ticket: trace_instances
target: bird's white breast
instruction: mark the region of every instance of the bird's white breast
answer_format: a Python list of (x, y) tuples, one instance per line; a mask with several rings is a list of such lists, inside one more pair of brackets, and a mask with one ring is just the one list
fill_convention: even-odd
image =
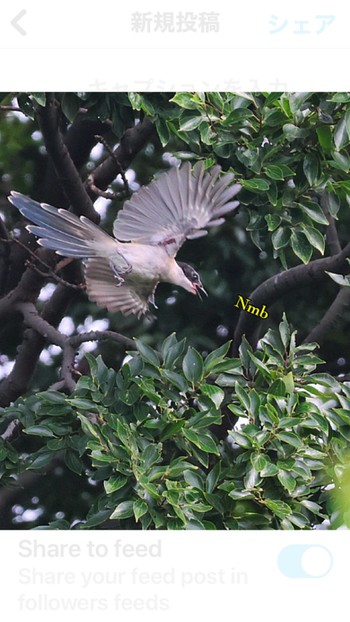
[(165, 250), (160, 246), (153, 246), (134, 243), (120, 243), (118, 250), (132, 267), (129, 277), (129, 279), (139, 279), (141, 281), (164, 281), (169, 280), (169, 276), (172, 272), (172, 268), (175, 263), (174, 259), (169, 257)]

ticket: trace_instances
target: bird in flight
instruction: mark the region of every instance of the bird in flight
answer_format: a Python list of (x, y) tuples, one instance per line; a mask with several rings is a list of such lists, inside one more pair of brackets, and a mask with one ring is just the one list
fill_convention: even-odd
[(175, 260), (178, 251), (186, 240), (204, 236), (207, 228), (223, 224), (225, 215), (237, 207), (240, 203), (233, 199), (242, 187), (238, 184), (231, 184), (235, 176), (231, 173), (220, 175), (222, 169), (217, 165), (206, 171), (202, 160), (192, 167), (188, 161), (179, 168), (174, 167), (141, 189), (125, 202), (114, 223), (112, 237), (83, 215), (79, 217), (64, 209), (58, 209), (45, 203), (41, 204), (15, 191), (11, 192), (9, 200), (33, 225), (28, 225), (27, 229), (38, 237), (38, 243), (43, 247), (54, 250), (58, 255), (83, 259), (86, 288), (89, 299), (112, 312), (120, 311), (125, 315), (134, 314), (139, 317), (148, 312), (150, 303), (155, 305), (154, 295), (158, 282), (170, 282), (196, 295), (205, 292), (198, 274), (190, 265)]

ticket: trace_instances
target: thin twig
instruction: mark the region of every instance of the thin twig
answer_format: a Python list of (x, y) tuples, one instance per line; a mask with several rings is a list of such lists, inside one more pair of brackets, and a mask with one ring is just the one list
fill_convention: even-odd
[(97, 196), (111, 200), (120, 200), (130, 195), (124, 191), (118, 192), (114, 192), (106, 190), (106, 191), (102, 190), (95, 185), (93, 174), (90, 174), (87, 178), (86, 183), (90, 190)]
[(9, 105), (0, 105), (0, 110), (4, 111), (19, 112), (23, 114), (24, 114), (21, 108), (15, 106)]
[(121, 176), (124, 184), (125, 190), (126, 193), (130, 195), (130, 192), (127, 178), (126, 177), (126, 173), (121, 164), (116, 151), (113, 151), (113, 150), (109, 145), (104, 137), (100, 135), (95, 135), (95, 138), (104, 145), (105, 149), (107, 150), (109, 154), (116, 164), (119, 169), (119, 173)]
[[(42, 277), (52, 278), (61, 284), (72, 289), (85, 291), (86, 287), (85, 284), (73, 284), (58, 276), (56, 272), (62, 269), (74, 261), (74, 258), (66, 258), (58, 262), (53, 270), (51, 266), (37, 255), (37, 251), (33, 251), (25, 244), (17, 238), (7, 239), (0, 238), (0, 241), (7, 243), (13, 242), (17, 244), (22, 248), (30, 255), (32, 259), (25, 262), (26, 267), (33, 270)], [(33, 263), (36, 261), (46, 268), (46, 271), (42, 271)]]
[(52, 278), (59, 283), (74, 290), (85, 291), (86, 285), (82, 283), (80, 284), (73, 284), (58, 276), (54, 271), (50, 270), (46, 272), (42, 271), (29, 260), (26, 262), (26, 266), (33, 270), (38, 274), (44, 277), (48, 278)]
[(126, 197), (130, 196), (130, 191), (128, 181), (126, 177), (126, 174), (118, 158), (117, 151), (113, 151), (106, 140), (103, 136), (96, 134), (95, 138), (104, 146), (110, 157), (116, 164), (117, 176), (119, 173), (123, 181), (124, 186), (124, 190), (120, 192), (105, 191), (105, 190), (99, 188), (96, 184), (94, 172), (91, 173), (87, 178), (86, 182), (88, 187), (98, 196), (108, 199), (122, 199)]

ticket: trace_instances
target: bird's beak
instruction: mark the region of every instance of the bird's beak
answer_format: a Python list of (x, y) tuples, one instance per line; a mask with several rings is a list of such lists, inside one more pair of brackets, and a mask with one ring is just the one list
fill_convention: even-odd
[(201, 282), (199, 282), (193, 285), (194, 289), (194, 294), (198, 296), (202, 302), (203, 298), (202, 294), (206, 295), (204, 296), (208, 296), (208, 295)]

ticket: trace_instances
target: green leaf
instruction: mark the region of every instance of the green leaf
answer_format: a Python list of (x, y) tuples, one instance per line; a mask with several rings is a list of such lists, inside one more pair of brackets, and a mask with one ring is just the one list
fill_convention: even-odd
[(259, 453), (254, 453), (250, 455), (250, 460), (253, 466), (258, 473), (260, 473), (266, 468), (267, 464), (268, 464), (267, 459), (263, 454)]
[(307, 499), (303, 499), (301, 502), (302, 505), (310, 511), (314, 513), (315, 514), (320, 515), (322, 516), (321, 512), (322, 508), (322, 506), (315, 502), (311, 501)]
[(300, 448), (303, 447), (303, 443), (299, 437), (293, 432), (286, 431), (284, 432), (279, 432), (276, 437), (280, 440), (296, 448)]
[(225, 395), (224, 391), (220, 388), (214, 385), (206, 384), (202, 384), (201, 387), (201, 392), (209, 397), (213, 403), (214, 403), (215, 407), (219, 409), (225, 396)]
[(345, 92), (338, 92), (340, 93), (336, 93), (331, 97), (330, 101), (340, 103), (346, 103), (350, 102), (350, 97), (349, 93)]
[(71, 93), (64, 93), (61, 104), (62, 110), (68, 120), (72, 123), (75, 119), (81, 107), (81, 102), (79, 98), (76, 94), (69, 92)]
[(235, 387), (235, 392), (242, 406), (249, 412), (250, 407), (250, 403), (248, 391), (243, 387), (241, 385), (239, 382), (236, 382)]
[(136, 522), (138, 522), (141, 517), (147, 513), (148, 509), (148, 504), (144, 501), (140, 499), (137, 499), (133, 504), (133, 511), (135, 518)]
[(200, 490), (203, 491), (204, 486), (203, 485), (203, 480), (200, 476), (199, 473), (197, 473), (191, 470), (186, 470), (183, 472), (183, 476), (185, 481), (189, 486)]
[(268, 231), (275, 231), (280, 225), (282, 221), (282, 217), (276, 214), (269, 214), (265, 216), (265, 217), (268, 227)]
[(305, 214), (312, 220), (320, 224), (329, 225), (328, 221), (321, 208), (318, 204), (311, 201), (305, 202), (305, 200), (303, 204), (299, 203), (295, 204), (301, 209), (301, 211)]
[(243, 433), (234, 430), (230, 430), (229, 432), (229, 436), (233, 438), (234, 442), (238, 445), (246, 449), (251, 448), (252, 444), (250, 439)]
[(51, 451), (41, 451), (39, 454), (39, 452), (30, 457), (29, 462), (29, 470), (40, 470), (48, 466), (53, 459), (53, 455)]
[(112, 520), (119, 519), (124, 519), (129, 518), (134, 515), (133, 508), (133, 501), (129, 500), (119, 503), (118, 505), (115, 509), (110, 516), (111, 521)]
[(299, 528), (301, 529), (305, 529), (305, 527), (310, 524), (309, 523), (308, 519), (303, 514), (295, 512), (292, 512), (294, 513), (288, 516), (288, 520)]
[(56, 436), (52, 430), (49, 426), (43, 425), (38, 424), (38, 425), (29, 426), (24, 429), (24, 432), (29, 435), (39, 436), (46, 437), (54, 437)]
[(282, 129), (285, 136), (286, 136), (287, 140), (291, 141), (291, 142), (297, 139), (307, 136), (308, 130), (300, 128), (290, 123), (288, 123), (284, 125)]
[(167, 348), (166, 353), (164, 350), (164, 366), (168, 369), (172, 369), (177, 360), (181, 357), (185, 349), (186, 345), (186, 339), (184, 339), (179, 342), (175, 343)]
[(96, 410), (96, 404), (90, 400), (85, 399), (81, 398), (74, 398), (70, 399), (67, 399), (67, 403), (79, 410), (97, 411)]
[(319, 160), (315, 153), (309, 153), (304, 157), (303, 164), (303, 168), (305, 176), (308, 182), (311, 187), (316, 186), (319, 174)]
[(325, 248), (325, 236), (319, 231), (315, 228), (309, 225), (301, 224), (304, 234), (311, 245), (315, 248), (323, 255)]
[(267, 191), (269, 190), (270, 184), (268, 181), (260, 178), (250, 178), (252, 179), (245, 180), (241, 180), (240, 182), (244, 188), (249, 189), (247, 190)]
[(284, 383), (286, 391), (288, 394), (292, 394), (294, 392), (295, 388), (293, 373), (291, 372), (289, 372), (283, 376), (282, 379)]
[(291, 245), (294, 253), (301, 259), (304, 264), (306, 264), (310, 261), (312, 254), (312, 248), (309, 242), (303, 233), (293, 230), (291, 236)]
[(165, 338), (161, 346), (161, 352), (163, 359), (166, 356), (170, 348), (178, 343), (175, 332), (174, 332)]
[(209, 473), (207, 476), (206, 483), (206, 492), (211, 494), (216, 487), (220, 478), (221, 472), (221, 463), (218, 461), (211, 471)]
[(331, 150), (333, 145), (332, 142), (332, 133), (331, 129), (329, 125), (323, 125), (316, 128), (318, 139), (320, 145), (325, 151), (329, 151)]
[(348, 108), (345, 114), (345, 124), (349, 140), (350, 138), (350, 108)]
[(278, 473), (277, 477), (280, 482), (284, 488), (286, 488), (290, 493), (294, 491), (296, 487), (296, 481), (294, 477), (288, 471), (280, 470)]
[(162, 453), (162, 443), (154, 444), (150, 444), (146, 446), (141, 455), (145, 468), (148, 469), (154, 464), (160, 461)]
[(35, 93), (31, 93), (31, 97), (41, 106), (44, 107), (46, 104), (46, 93), (41, 93), (37, 92)]
[(203, 106), (203, 102), (198, 95), (193, 95), (187, 92), (180, 92), (175, 94), (175, 96), (169, 101), (175, 103), (180, 107), (187, 109), (201, 109)]
[(267, 462), (265, 466), (260, 472), (260, 476), (264, 478), (268, 477), (272, 477), (276, 476), (279, 471), (279, 468), (275, 465), (270, 462)]
[(48, 391), (38, 393), (37, 396), (39, 399), (45, 402), (52, 404), (65, 404), (66, 402), (66, 396), (64, 393), (56, 391), (50, 390), (46, 390)]
[(248, 352), (249, 356), (249, 357), (259, 371), (265, 376), (270, 377), (271, 372), (269, 368), (262, 362), (258, 356), (255, 356), (252, 352)]
[(90, 516), (90, 512), (84, 526), (88, 528), (92, 528), (103, 523), (108, 519), (110, 518), (111, 510), (107, 510), (103, 509), (102, 510), (95, 512), (93, 512)]
[(271, 385), (268, 390), (268, 394), (277, 397), (284, 397), (286, 394), (286, 388), (284, 383), (282, 379), (281, 378), (277, 378)]
[(180, 391), (185, 394), (188, 390), (188, 384), (185, 378), (181, 375), (176, 372), (165, 369), (163, 369), (162, 372), (163, 377), (167, 380)]
[(202, 377), (204, 368), (203, 364), (203, 360), (200, 354), (194, 348), (190, 347), (184, 357), (182, 366), (184, 374), (187, 380), (192, 383), (197, 383)]
[(333, 166), (334, 166), (342, 171), (346, 173), (348, 173), (350, 169), (350, 158), (343, 153), (340, 153), (336, 151), (332, 151), (332, 155), (334, 162)]
[(160, 435), (160, 439), (162, 442), (170, 438), (179, 436), (178, 435), (178, 434), (185, 424), (185, 419), (181, 419), (181, 420), (167, 424)]
[(111, 477), (107, 480), (104, 481), (104, 486), (106, 494), (110, 494), (120, 489), (127, 483), (128, 479), (126, 476), (121, 475), (117, 475)]
[(206, 452), (215, 454), (220, 456), (216, 443), (212, 437), (208, 434), (198, 434), (193, 431), (183, 427), (183, 434), (188, 440), (199, 448)]
[(338, 123), (335, 129), (334, 134), (334, 142), (335, 146), (338, 151), (344, 147), (349, 141), (345, 119), (341, 119)]
[(224, 359), (227, 354), (231, 344), (230, 340), (215, 350), (209, 353), (205, 359), (204, 363), (204, 367), (205, 373), (214, 372), (215, 374), (215, 369), (218, 363)]
[(247, 469), (244, 478), (243, 477), (244, 488), (248, 490), (253, 489), (258, 485), (261, 480), (259, 474), (255, 468), (251, 464)]
[(265, 172), (267, 176), (274, 180), (283, 180), (285, 177), (283, 169), (280, 166), (272, 164), (268, 164), (263, 167)]
[(290, 238), (291, 233), (289, 229), (286, 227), (279, 227), (279, 228), (275, 230), (272, 234), (271, 238), (273, 246), (276, 250), (278, 250), (288, 245)]
[(75, 451), (69, 449), (65, 451), (64, 458), (65, 463), (70, 470), (75, 473), (79, 475), (81, 475), (82, 472), (84, 468), (83, 462), (82, 461)]
[(145, 344), (140, 340), (139, 339), (135, 339), (135, 343), (138, 350), (141, 356), (145, 361), (154, 366), (158, 368), (160, 366), (160, 362), (159, 357), (156, 351), (154, 350), (149, 346)]
[(284, 502), (279, 500), (265, 499), (264, 504), (275, 514), (280, 518), (284, 518), (289, 515), (292, 511), (290, 507), (287, 503)]
[(179, 129), (179, 131), (190, 131), (197, 128), (202, 122), (206, 120), (207, 119), (203, 116), (196, 116), (188, 118), (181, 122)]

